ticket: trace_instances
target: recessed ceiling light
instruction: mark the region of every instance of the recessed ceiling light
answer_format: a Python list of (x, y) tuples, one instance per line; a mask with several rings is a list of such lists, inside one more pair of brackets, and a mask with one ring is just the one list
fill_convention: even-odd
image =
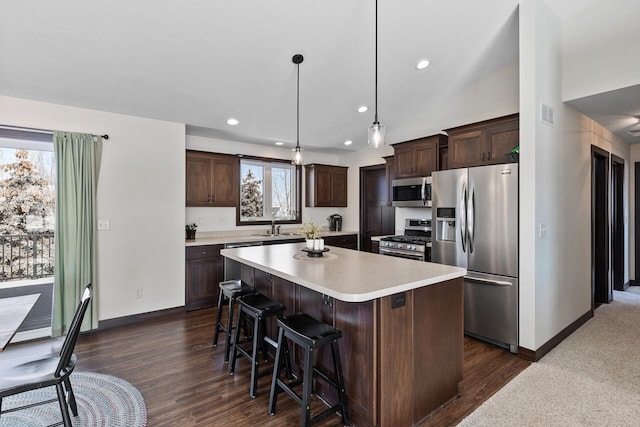
[(284, 144), (283, 142), (275, 142), (275, 146), (276, 145), (280, 146)]
[(235, 118), (229, 118), (226, 122), (228, 125), (235, 126), (239, 124), (239, 120)]
[(360, 113), (362, 113), (368, 111), (368, 107), (364, 105), (362, 106), (360, 106), (357, 111)]
[(417, 63), (416, 68), (418, 70), (422, 70), (428, 67), (430, 63), (430, 61), (426, 59), (422, 59)]
[(352, 144), (354, 142), (351, 140), (346, 140), (344, 143), (344, 145), (348, 145), (347, 146)]

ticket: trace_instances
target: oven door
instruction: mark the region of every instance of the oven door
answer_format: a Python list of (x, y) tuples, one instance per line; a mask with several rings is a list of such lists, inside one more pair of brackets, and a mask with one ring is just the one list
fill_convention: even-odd
[(398, 257), (401, 258), (411, 259), (421, 261), (425, 260), (423, 252), (408, 251), (400, 249), (391, 249), (383, 247), (379, 247), (379, 254)]

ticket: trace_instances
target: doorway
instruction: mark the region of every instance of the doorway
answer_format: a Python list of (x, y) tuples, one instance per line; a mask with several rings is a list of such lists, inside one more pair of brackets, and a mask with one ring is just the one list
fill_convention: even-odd
[(591, 191), (592, 253), (592, 310), (604, 303), (609, 303), (612, 299), (612, 292), (609, 277), (610, 264), (609, 243), (609, 205), (608, 201), (609, 177), (609, 153), (601, 148), (592, 145), (591, 154)]
[(624, 281), (625, 261), (625, 256), (624, 252), (625, 244), (624, 198), (624, 160), (621, 158), (612, 154), (611, 157), (611, 169), (612, 226), (612, 234), (611, 239), (612, 251), (611, 255), (612, 275), (612, 281), (613, 289), (624, 291), (629, 284)]
[(363, 230), (360, 234), (360, 249), (363, 251), (372, 252), (372, 246), (371, 237), (383, 235), (395, 234), (395, 208), (391, 206), (391, 202), (388, 199), (388, 189), (385, 164), (363, 167), (360, 168), (360, 230)]

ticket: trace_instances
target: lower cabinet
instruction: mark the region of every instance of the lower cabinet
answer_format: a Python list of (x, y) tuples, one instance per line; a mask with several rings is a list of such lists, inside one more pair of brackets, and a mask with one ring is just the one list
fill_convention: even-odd
[(190, 310), (213, 306), (217, 305), (219, 286), (219, 282), (223, 280), (224, 266), (223, 257), (219, 254), (224, 245), (205, 245), (201, 246), (191, 246), (186, 248), (186, 269), (185, 292), (185, 309)]
[(352, 234), (348, 235), (327, 236), (323, 237), (325, 245), (341, 247), (342, 248), (358, 250), (358, 243), (357, 234)]

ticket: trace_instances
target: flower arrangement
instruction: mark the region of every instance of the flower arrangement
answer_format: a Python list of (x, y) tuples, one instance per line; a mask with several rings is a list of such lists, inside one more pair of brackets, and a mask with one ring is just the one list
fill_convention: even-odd
[(320, 231), (322, 230), (322, 226), (314, 224), (313, 221), (309, 223), (304, 223), (300, 229), (299, 232), (304, 235), (307, 240), (319, 239), (320, 235)]
[(197, 224), (195, 223), (189, 223), (191, 224), (186, 224), (186, 230), (193, 231), (195, 231), (197, 228)]

